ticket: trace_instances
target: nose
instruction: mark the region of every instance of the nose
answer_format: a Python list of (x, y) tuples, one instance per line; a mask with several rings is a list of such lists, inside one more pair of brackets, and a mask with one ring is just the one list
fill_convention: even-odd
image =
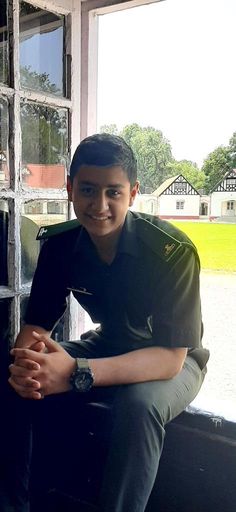
[(95, 212), (100, 214), (105, 212), (109, 209), (108, 200), (108, 199), (105, 192), (101, 191), (102, 192), (98, 192), (95, 197), (93, 203), (93, 208)]

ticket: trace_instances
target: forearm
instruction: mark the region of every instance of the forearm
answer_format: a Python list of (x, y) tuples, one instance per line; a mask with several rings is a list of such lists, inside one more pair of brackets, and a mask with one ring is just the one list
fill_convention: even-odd
[(32, 336), (32, 332), (35, 331), (39, 333), (40, 334), (46, 334), (49, 338), (50, 334), (50, 331), (48, 331), (42, 327), (34, 325), (27, 324), (22, 327), (16, 339), (15, 346), (15, 347), (19, 348), (28, 347), (35, 343), (35, 339)]
[(141, 349), (117, 356), (106, 358), (90, 359), (89, 364), (95, 376), (95, 386), (106, 386), (126, 384), (156, 380), (166, 380), (171, 378), (178, 374), (181, 370), (188, 350), (185, 348), (168, 349), (161, 347), (148, 347), (150, 348)]

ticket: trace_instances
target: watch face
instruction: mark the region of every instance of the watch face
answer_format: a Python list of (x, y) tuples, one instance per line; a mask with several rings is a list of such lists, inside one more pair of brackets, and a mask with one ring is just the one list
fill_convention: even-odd
[(73, 380), (73, 385), (74, 389), (80, 392), (85, 392), (89, 390), (92, 387), (93, 383), (93, 377), (91, 372), (90, 369), (77, 369), (74, 375)]

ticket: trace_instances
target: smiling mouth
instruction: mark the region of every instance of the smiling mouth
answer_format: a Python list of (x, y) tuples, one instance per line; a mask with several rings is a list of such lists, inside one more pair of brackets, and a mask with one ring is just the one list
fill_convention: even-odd
[(111, 218), (111, 216), (101, 216), (89, 215), (89, 218), (96, 221), (103, 221), (110, 220)]

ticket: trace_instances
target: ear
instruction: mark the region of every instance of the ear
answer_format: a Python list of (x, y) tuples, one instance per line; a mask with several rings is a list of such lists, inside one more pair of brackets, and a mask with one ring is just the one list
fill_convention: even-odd
[(71, 180), (69, 176), (67, 176), (67, 186), (68, 200), (72, 202), (72, 184)]
[(129, 206), (132, 206), (136, 197), (137, 194), (139, 190), (139, 183), (137, 180), (135, 184), (132, 188), (130, 193), (130, 197)]

